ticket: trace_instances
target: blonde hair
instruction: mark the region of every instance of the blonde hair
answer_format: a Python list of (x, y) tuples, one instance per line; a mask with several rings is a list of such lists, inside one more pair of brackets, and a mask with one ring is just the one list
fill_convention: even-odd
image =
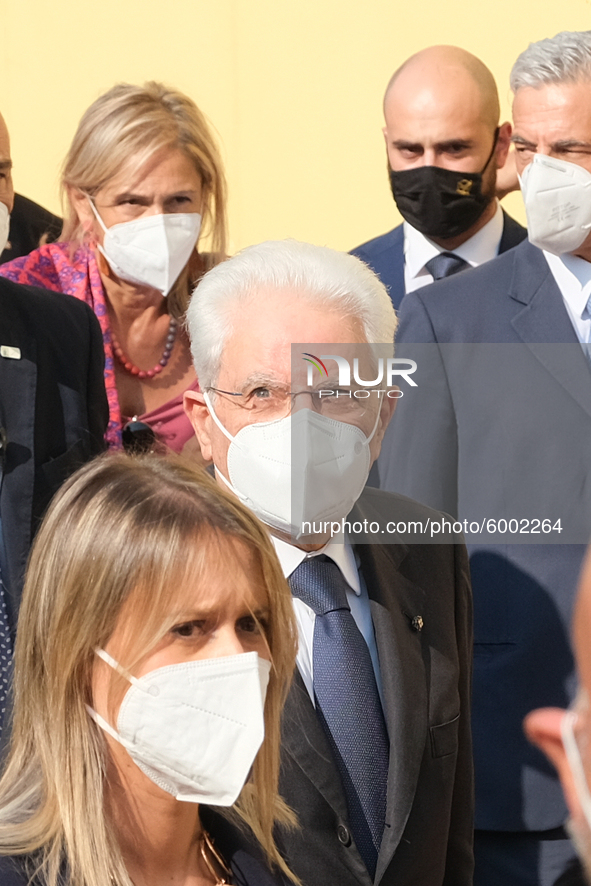
[(228, 816), (249, 825), (271, 863), (291, 876), (272, 839), (274, 823), (293, 824), (295, 818), (278, 796), (280, 717), (295, 663), (296, 631), (290, 594), (266, 530), (251, 513), (200, 470), (176, 460), (107, 454), (81, 469), (64, 486), (53, 501), (33, 546), (20, 613), (15, 654), (14, 715), (7, 763), (0, 785), (0, 854), (27, 854), (30, 868), (49, 886), (58, 886), (66, 864), (70, 886), (131, 886), (115, 833), (105, 809), (105, 775), (109, 756), (104, 734), (90, 718), (84, 705), (92, 703), (91, 685), (96, 647), (105, 647), (123, 610), (141, 614), (133, 626), (133, 641), (122, 664), (129, 669), (173, 626), (175, 600), (182, 601), (185, 588), (199, 586), (217, 551), (219, 569), (245, 569), (254, 562), (253, 575), (261, 575), (269, 603), (269, 621), (264, 630), (273, 666), (265, 704), (265, 739), (254, 764), (253, 775)]
[[(208, 238), (210, 253), (205, 259), (207, 269), (226, 257), (226, 185), (221, 156), (206, 118), (191, 99), (182, 93), (152, 80), (143, 86), (120, 83), (94, 101), (82, 117), (63, 166), (62, 177), (62, 194), (65, 218), (62, 238), (76, 246), (81, 245), (84, 237), (81, 225), (70, 194), (72, 188), (94, 197), (133, 157), (136, 170), (163, 148), (180, 149), (192, 162), (202, 181), (204, 200), (202, 212), (203, 223), (200, 239)], [(170, 294), (171, 312), (180, 317), (186, 308), (191, 287), (197, 280), (191, 277), (190, 262)]]

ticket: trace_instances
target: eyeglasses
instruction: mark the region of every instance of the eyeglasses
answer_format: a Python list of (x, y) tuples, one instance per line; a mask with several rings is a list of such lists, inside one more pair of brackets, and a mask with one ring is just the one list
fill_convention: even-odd
[(308, 405), (316, 412), (330, 418), (352, 423), (357, 421), (367, 414), (376, 415), (379, 404), (379, 391), (366, 389), (356, 390), (343, 388), (309, 389), (291, 391), (283, 387), (266, 384), (245, 392), (227, 391), (209, 386), (207, 390), (231, 398), (230, 402), (248, 412), (252, 422), (286, 417), (294, 412), (297, 397), (307, 397), (309, 401)]

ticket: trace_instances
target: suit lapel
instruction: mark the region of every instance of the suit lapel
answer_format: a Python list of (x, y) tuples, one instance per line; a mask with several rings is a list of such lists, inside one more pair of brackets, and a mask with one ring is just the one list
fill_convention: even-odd
[(500, 254), (516, 246), (526, 238), (527, 232), (525, 228), (518, 223), (503, 210), (503, 230), (498, 252)]
[(427, 690), (420, 635), (411, 629), (411, 618), (423, 612), (424, 591), (408, 580), (397, 569), (405, 546), (397, 545), (361, 545), (356, 547), (361, 560), (361, 571), (369, 594), (384, 694), (385, 712), (389, 735), (390, 749), (386, 825), (380, 851), (376, 876), (377, 882), (389, 864), (399, 843), (413, 804), (428, 726), (428, 709)]
[(347, 817), (347, 804), (341, 785), (339, 774), (335, 766), (329, 745), (307, 690), (297, 669), (284, 709), (282, 721), (282, 740), (283, 748), (295, 761), (306, 776), (315, 786), (327, 802), (344, 821)]
[(579, 404), (591, 416), (591, 380), (588, 362), (579, 343), (564, 304), (562, 296), (542, 252), (528, 243), (521, 246), (523, 262), (515, 262), (510, 297), (524, 306), (513, 318), (512, 324), (517, 334), (536, 358), (555, 379)]
[(390, 295), (396, 309), (399, 307), (399, 301), (397, 304), (394, 297), (396, 293), (405, 293), (405, 285), (404, 268), (405, 264), (404, 257), (404, 242), (403, 225), (400, 225), (393, 230), (392, 247), (392, 255), (396, 259), (393, 266), (393, 286)]

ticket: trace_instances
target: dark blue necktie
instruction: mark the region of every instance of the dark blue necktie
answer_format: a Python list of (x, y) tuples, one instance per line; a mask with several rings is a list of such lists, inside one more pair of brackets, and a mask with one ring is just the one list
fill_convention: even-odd
[(347, 799), (349, 819), (355, 842), (371, 876), (375, 875), (378, 854), (385, 823), (389, 748), (387, 732), (369, 649), (352, 616), (346, 597), (347, 585), (337, 565), (324, 554), (303, 561), (289, 579), (292, 594), (299, 598), (316, 613), (313, 646), (313, 682), (318, 713), (331, 745)]
[(435, 281), (447, 277), (464, 270), (470, 267), (470, 264), (463, 259), (453, 253), (447, 252), (442, 252), (435, 256), (426, 263), (425, 267), (432, 276)]

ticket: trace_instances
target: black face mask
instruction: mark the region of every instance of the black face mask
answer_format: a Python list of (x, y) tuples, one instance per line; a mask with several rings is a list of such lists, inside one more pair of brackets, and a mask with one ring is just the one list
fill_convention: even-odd
[(397, 207), (404, 219), (413, 227), (427, 237), (444, 239), (453, 238), (462, 234), (475, 224), (491, 201), (492, 195), (482, 194), (482, 177), (492, 158), (495, 150), (499, 129), (495, 130), (493, 146), (487, 162), (480, 173), (459, 172), (434, 166), (424, 166), (396, 172), (389, 169), (390, 184)]

